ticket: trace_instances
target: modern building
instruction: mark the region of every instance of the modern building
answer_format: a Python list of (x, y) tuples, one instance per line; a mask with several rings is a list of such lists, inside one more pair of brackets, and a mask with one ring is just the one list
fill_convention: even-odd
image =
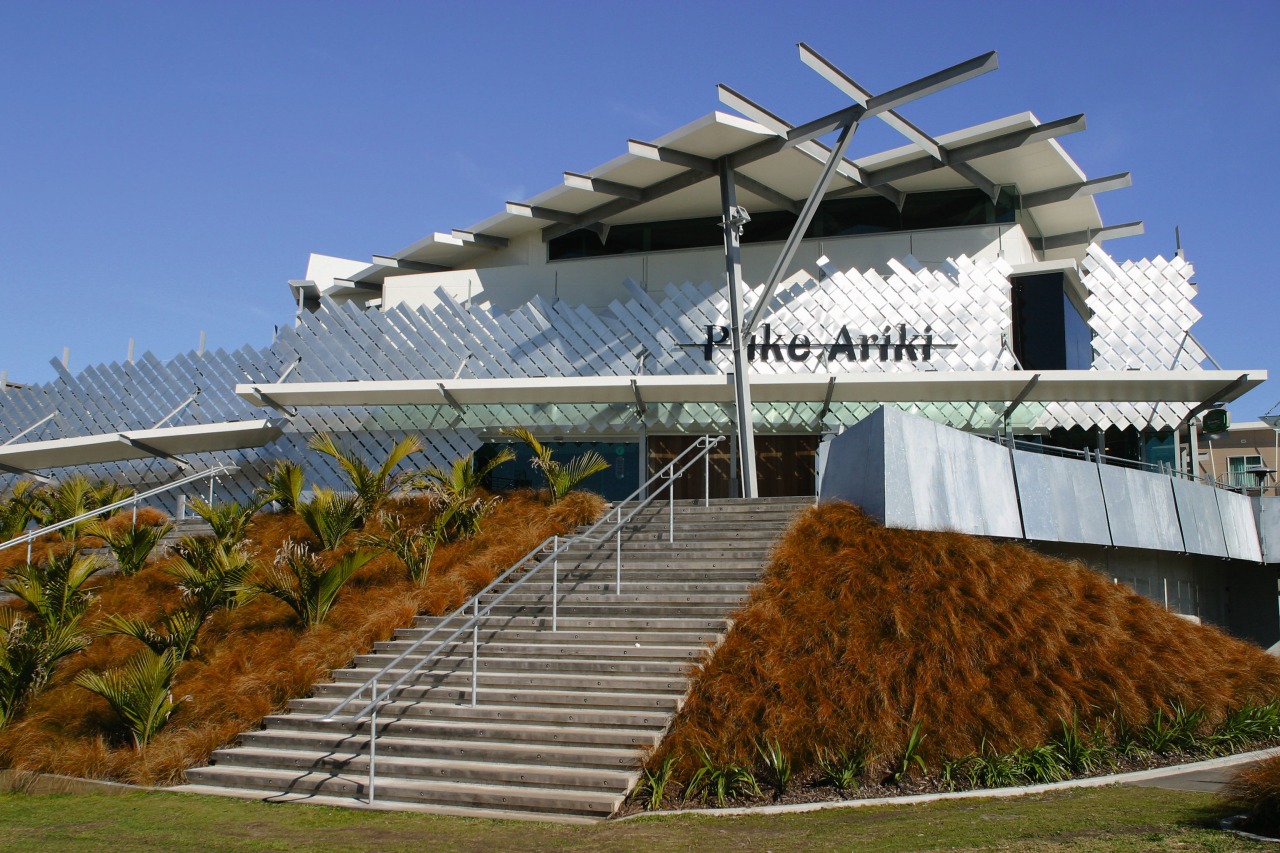
[[(1104, 250), (1105, 241), (1141, 232), (1141, 223), (1104, 223), (1095, 195), (1130, 185), (1129, 173), (1089, 178), (1069, 156), (1063, 140), (1086, 127), (1083, 114), (1043, 121), (1028, 111), (932, 136), (894, 111), (917, 97), (962, 97), (948, 88), (996, 67), (991, 53), (875, 96), (804, 44), (800, 59), (848, 98), (848, 107), (795, 126), (724, 85), (718, 90), (724, 107), (650, 142), (628, 141), (619, 156), (594, 168), (565, 171), (562, 182), (474, 224), (429, 234), (409, 245), (364, 261), (313, 255), (303, 278), (289, 283), (299, 310), (270, 345), (97, 365), (38, 386), (5, 385), (0, 410), (0, 471), (49, 475), (69, 467), (142, 486), (215, 463), (239, 466), (221, 481), (222, 494), (244, 499), (273, 458), (303, 458), (315, 483), (338, 487), (338, 473), (304, 447), (321, 430), (373, 456), (407, 432), (422, 433), (430, 448), (418, 464), (441, 463), (468, 452), (491, 453), (503, 427), (524, 426), (565, 449), (590, 444), (615, 463), (591, 485), (611, 498), (624, 496), (699, 435), (733, 435), (711, 470), (713, 496), (816, 494), (831, 438), (886, 404), (953, 428), (1175, 470), (1199, 455), (1190, 421), (1210, 407), (1229, 403), (1267, 378), (1264, 370), (1219, 368), (1196, 339), (1195, 270), (1182, 255), (1119, 262)], [(904, 137), (901, 148), (856, 154), (854, 128), (871, 121), (886, 122)], [(518, 462), (497, 472), (510, 485), (530, 478)], [(698, 473), (681, 487), (701, 495), (704, 485)]]

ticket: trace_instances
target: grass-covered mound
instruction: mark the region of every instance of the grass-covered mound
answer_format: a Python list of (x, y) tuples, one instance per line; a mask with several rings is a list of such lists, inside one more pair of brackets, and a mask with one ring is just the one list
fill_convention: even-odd
[[(1022, 777), (1046, 780), (1068, 773), (1101, 769), (1105, 755), (1190, 751), (1219, 729), (1215, 749), (1249, 737), (1246, 730), (1273, 737), (1280, 706), (1270, 705), (1262, 723), (1249, 714), (1280, 696), (1280, 661), (1247, 643), (1181, 618), (1081, 565), (1047, 557), (1025, 548), (961, 534), (887, 529), (849, 504), (827, 504), (804, 511), (779, 541), (762, 583), (740, 611), (726, 640), (695, 675), (689, 700), (647, 766), (653, 774), (669, 771), (673, 786), (747, 790), (752, 786), (729, 771), (753, 768), (762, 785), (783, 764), (796, 780), (823, 775), (840, 789), (895, 780), (927, 773), (935, 785), (990, 784)], [(832, 781), (842, 767), (851, 770), (841, 784)]]
[[(82, 672), (105, 672), (126, 662), (141, 649), (137, 639), (119, 635), (96, 636), (85, 650), (61, 659), (49, 683), (10, 724), (0, 729), (0, 767), (151, 784), (179, 781), (185, 768), (204, 762), (210, 753), (282, 706), (288, 699), (306, 695), (313, 684), (411, 622), (417, 613), (442, 614), (453, 610), (546, 537), (568, 531), (599, 516), (604, 501), (589, 493), (575, 493), (550, 506), (543, 495), (527, 491), (510, 494), (494, 505), (477, 536), (439, 544), (424, 583), (414, 583), (397, 557), (380, 552), (343, 584), (332, 609), (322, 623), (305, 628), (289, 607), (266, 595), (212, 614), (196, 634), (197, 651), (182, 661), (172, 681), (171, 694), (178, 704), (167, 724), (144, 746), (138, 748), (106, 701), (72, 682)], [(135, 575), (99, 575), (84, 626), (93, 631), (111, 614), (158, 624), (185, 604), (165, 559), (155, 559)], [(270, 566), (287, 540), (304, 541), (320, 552), (320, 542), (296, 513), (260, 513), (248, 529), (247, 549), (256, 566)], [(438, 510), (427, 496), (394, 499), (388, 508), (409, 525), (424, 525)], [(335, 563), (358, 546), (354, 535), (335, 550), (320, 553), (325, 564)], [(383, 521), (371, 518), (363, 533), (379, 534)]]

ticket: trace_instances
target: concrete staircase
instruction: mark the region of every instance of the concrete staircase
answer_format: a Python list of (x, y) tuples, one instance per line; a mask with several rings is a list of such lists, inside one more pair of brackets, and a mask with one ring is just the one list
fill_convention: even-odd
[[(623, 595), (614, 595), (615, 550), (576, 545), (560, 561), (558, 632), (550, 631), (551, 580), (548, 568), (507, 597), (480, 629), (478, 707), (470, 707), (470, 634), (423, 669), (378, 714), (376, 801), (383, 806), (470, 815), (592, 821), (611, 816), (637, 780), (643, 751), (657, 743), (686, 696), (691, 666), (704, 658), (728, 628), (728, 619), (760, 576), (772, 544), (791, 517), (812, 501), (798, 498), (676, 503), (676, 543), (667, 542), (667, 504), (659, 501), (623, 532)], [(289, 713), (267, 717), (263, 730), (242, 734), (239, 746), (215, 752), (211, 766), (189, 770), (183, 790), (350, 805), (367, 797), (369, 720), (319, 719), (440, 620), (423, 617), (334, 675), (334, 682), (315, 686), (313, 697), (291, 701)]]

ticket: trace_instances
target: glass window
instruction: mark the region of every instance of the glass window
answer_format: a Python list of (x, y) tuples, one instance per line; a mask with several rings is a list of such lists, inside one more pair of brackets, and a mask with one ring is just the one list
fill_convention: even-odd
[[(597, 493), (609, 501), (623, 500), (639, 487), (639, 444), (634, 442), (572, 441), (548, 441), (542, 443), (552, 451), (552, 458), (557, 461), (566, 462), (585, 452), (593, 450), (603, 456), (611, 467), (587, 479), (579, 488)], [(477, 466), (487, 463), (503, 447), (508, 447), (517, 454), (515, 459), (497, 467), (485, 480), (484, 486), (491, 491), (525, 488), (541, 489), (545, 487), (545, 480), (533, 464), (533, 452), (521, 443), (485, 443), (476, 453)]]
[(1263, 467), (1263, 461), (1260, 455), (1227, 456), (1227, 471), (1228, 485), (1239, 487), (1255, 487), (1258, 483), (1258, 476), (1250, 469), (1258, 469)]

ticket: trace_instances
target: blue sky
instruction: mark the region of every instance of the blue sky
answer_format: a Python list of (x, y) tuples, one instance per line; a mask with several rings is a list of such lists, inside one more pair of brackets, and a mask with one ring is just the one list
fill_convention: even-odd
[[(362, 259), (393, 251), (432, 231), (466, 227), (558, 182), (563, 171), (585, 171), (623, 152), (628, 137), (650, 139), (717, 108), (715, 84), (725, 82), (797, 123), (844, 105), (836, 91), (797, 61), (795, 42), (807, 41), (872, 90), (883, 90), (994, 48), (1001, 70), (911, 105), (902, 112), (934, 135), (1026, 109), (1049, 121), (1084, 111), (1090, 128), (1063, 143), (1090, 177), (1131, 170), (1135, 187), (1099, 197), (1106, 223), (1145, 219), (1147, 235), (1106, 244), (1119, 259), (1172, 254), (1177, 224), (1201, 286), (1197, 335), (1225, 368), (1267, 369), (1277, 378), (1232, 407), (1235, 420), (1256, 418), (1280, 398), (1280, 298), (1272, 258), (1280, 192), (1270, 148), (1280, 136), (1280, 5), (1272, 3), (712, 3), (311, 3), (73, 3), (8, 1), (0, 5), (0, 290), (0, 366), (15, 382), (52, 379), (49, 360), (70, 346), (72, 369), (124, 358), (130, 336), (163, 359), (196, 346), (203, 329), (210, 347), (263, 346), (293, 316), (286, 280), (303, 276), (309, 251)], [(854, 142), (853, 156), (901, 143), (884, 128), (867, 126)]]

